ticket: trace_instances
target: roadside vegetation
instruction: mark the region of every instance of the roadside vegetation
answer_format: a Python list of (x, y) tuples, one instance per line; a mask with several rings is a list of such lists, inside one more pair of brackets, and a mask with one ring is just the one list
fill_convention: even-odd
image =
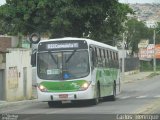
[[(69, 37), (81, 37), (93, 39), (100, 42), (103, 42), (107, 44), (115, 46), (120, 44), (122, 48), (123, 33), (125, 33), (125, 49), (129, 51), (129, 55), (133, 56), (138, 53), (139, 49), (138, 48), (138, 43), (142, 40), (149, 40), (149, 44), (153, 44), (153, 30), (158, 31), (160, 30), (160, 22), (157, 22), (156, 28), (148, 28), (144, 21), (139, 21), (135, 11), (127, 4), (119, 3), (118, 0), (99, 0), (101, 1), (93, 0), (49, 0), (19, 0), (21, 1), (13, 0), (6, 0), (6, 4), (0, 6), (0, 34), (13, 35), (21, 37), (22, 36), (29, 36), (33, 33), (38, 33), (42, 37), (52, 38)], [(160, 32), (156, 32), (156, 44), (160, 44)], [(148, 66), (142, 66), (143, 68)]]
[[(153, 60), (149, 61), (140, 61), (140, 71), (146, 72), (147, 71), (153, 71)], [(156, 61), (156, 70), (159, 71), (160, 71), (160, 61), (158, 58)]]
[(160, 75), (160, 71), (157, 71), (152, 73), (148, 76), (146, 77), (151, 78), (155, 76)]

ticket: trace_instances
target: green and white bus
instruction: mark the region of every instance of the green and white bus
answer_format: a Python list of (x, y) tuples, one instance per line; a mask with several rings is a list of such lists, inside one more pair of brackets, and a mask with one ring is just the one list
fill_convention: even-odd
[(48, 102), (49, 107), (53, 107), (54, 105), (64, 103), (68, 103), (81, 100), (88, 100), (92, 102), (92, 104), (98, 104), (100, 98), (105, 98), (109, 96), (113, 100), (115, 100), (116, 94), (120, 92), (120, 76), (119, 61), (118, 52), (117, 48), (98, 42), (89, 39), (81, 38), (66, 37), (66, 38), (53, 39), (47, 40), (43, 40), (39, 42), (36, 54), (32, 54), (32, 63), (34, 63), (34, 58), (36, 59), (37, 87), (38, 100)]

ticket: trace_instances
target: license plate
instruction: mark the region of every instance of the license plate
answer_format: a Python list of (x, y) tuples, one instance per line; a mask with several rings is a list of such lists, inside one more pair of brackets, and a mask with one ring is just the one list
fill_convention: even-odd
[(59, 94), (59, 98), (68, 98), (68, 94)]

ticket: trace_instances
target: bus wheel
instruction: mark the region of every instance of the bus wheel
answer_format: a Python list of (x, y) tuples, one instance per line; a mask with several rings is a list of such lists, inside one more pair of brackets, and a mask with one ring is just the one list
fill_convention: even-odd
[(53, 101), (49, 101), (48, 104), (49, 108), (53, 108), (54, 106), (54, 102)]
[(50, 108), (56, 107), (60, 107), (58, 106), (62, 105), (61, 101), (56, 101), (52, 102), (54, 101), (50, 101), (49, 100), (48, 105)]
[(92, 105), (97, 105), (99, 103), (100, 95), (100, 89), (99, 85), (97, 85), (96, 96), (96, 98), (92, 100)]

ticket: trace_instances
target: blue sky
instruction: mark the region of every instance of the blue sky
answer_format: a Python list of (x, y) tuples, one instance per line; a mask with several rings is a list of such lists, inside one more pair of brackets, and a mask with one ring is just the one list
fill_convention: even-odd
[(160, 0), (119, 0), (119, 2), (126, 3), (160, 3)]

